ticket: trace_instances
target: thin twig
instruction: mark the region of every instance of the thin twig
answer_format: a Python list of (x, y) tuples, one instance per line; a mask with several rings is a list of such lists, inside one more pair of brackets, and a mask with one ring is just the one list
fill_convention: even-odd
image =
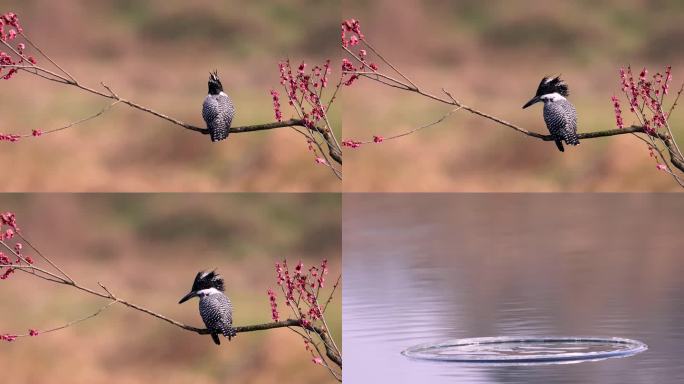
[(386, 59), (369, 43), (365, 39), (361, 39), (366, 46), (377, 56), (398, 74), (412, 85), (416, 91), (419, 89), (417, 85), (413, 82), (405, 75), (395, 67)]
[[(101, 307), (95, 312), (89, 315), (69, 322), (63, 325), (53, 328), (39, 331), (40, 334), (44, 334), (64, 329), (76, 324), (97, 316), (102, 312), (107, 309), (112, 305), (116, 303), (116, 301), (112, 301), (107, 304)], [(32, 336), (29, 334), (22, 334), (14, 336), (18, 337), (23, 337)]]
[(332, 300), (333, 298), (333, 296), (341, 280), (341, 274), (339, 274), (337, 279), (329, 296), (324, 305), (323, 312), (324, 313), (326, 312), (328, 305)]
[[(426, 128), (431, 127), (440, 123), (457, 111), (464, 107), (458, 107), (451, 110), (442, 116), (437, 120), (430, 123), (410, 130), (402, 133), (387, 137), (384, 137), (383, 140), (384, 141), (395, 139), (409, 135)], [(375, 143), (375, 141), (365, 141), (360, 144), (366, 144)]]
[(17, 232), (17, 234), (22, 241), (26, 244), (42, 258), (48, 262), (51, 266), (57, 270), (69, 280), (69, 281), (74, 282), (74, 280), (64, 271), (54, 263), (46, 256), (37, 249), (29, 240), (24, 237), (21, 233)]
[(51, 63), (65, 74), (75, 83), (78, 81), (73, 77), (73, 76), (54, 61), (46, 54), (36, 45), (22, 32), (20, 32), (20, 34), (30, 45), (32, 47), (37, 51)]

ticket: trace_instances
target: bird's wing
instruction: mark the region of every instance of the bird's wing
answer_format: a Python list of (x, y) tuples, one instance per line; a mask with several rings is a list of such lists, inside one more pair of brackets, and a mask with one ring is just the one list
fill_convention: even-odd
[(549, 130), (552, 135), (559, 135), (562, 131), (566, 124), (564, 115), (562, 108), (557, 102), (545, 104), (544, 109), (544, 119), (547, 126)]
[(208, 125), (218, 116), (219, 112), (219, 107), (217, 99), (211, 96), (207, 96), (204, 101), (203, 105), (202, 114), (203, 118)]
[(564, 117), (565, 127), (572, 130), (572, 132), (576, 132), (577, 130), (576, 110), (572, 104), (568, 102), (561, 104), (564, 111), (563, 115)]
[(227, 320), (227, 325), (231, 325), (232, 323), (232, 311), (233, 309), (231, 301), (224, 295), (220, 295), (220, 299), (222, 303), (221, 307), (220, 305), (220, 310), (222, 314), (222, 318)]
[(221, 116), (221, 120), (226, 123), (228, 127), (231, 125), (234, 116), (234, 112), (235, 112), (233, 103), (231, 99), (224, 93), (218, 95), (218, 103), (220, 111)]

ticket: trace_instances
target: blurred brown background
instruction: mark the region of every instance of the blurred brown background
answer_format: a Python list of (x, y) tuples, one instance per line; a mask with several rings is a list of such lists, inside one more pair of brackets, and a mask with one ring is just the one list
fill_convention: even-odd
[[(278, 61), (288, 56), (293, 60), (320, 61), (338, 54), (340, 1), (250, 1), (112, 0), (98, 1), (72, 0), (55, 2), (32, 0), (4, 0), (0, 11), (17, 13), (29, 37), (82, 82), (93, 87), (104, 81), (123, 97), (184, 121), (202, 126), (201, 105), (206, 94), (209, 71), (217, 68), (227, 93), (234, 99), (237, 109), (234, 125), (247, 125), (274, 121), (270, 89), (279, 86)], [(63, 132), (13, 144), (1, 143), (0, 164), (13, 170), (5, 175), (2, 190), (11, 191), (326, 191), (341, 189), (340, 183), (325, 167), (315, 164), (303, 138), (289, 128), (253, 133), (232, 135), (228, 141), (212, 145), (207, 136), (194, 133), (142, 112), (119, 105), (104, 116)], [(92, 114), (107, 104), (105, 99), (22, 73), (11, 80), (0, 83), (0, 133), (30, 133), (32, 129), (49, 130)], [(339, 109), (332, 108), (333, 125), (339, 128)], [(295, 114), (283, 106), (285, 119)]]
[[(341, 226), (340, 197), (329, 195), (43, 195), (5, 195), (0, 197), (0, 212), (15, 211), (24, 236), (80, 283), (94, 289), (99, 280), (120, 297), (188, 324), (202, 326), (196, 300), (180, 305), (176, 303), (190, 288), (197, 271), (216, 267), (226, 280), (226, 291), (235, 306), (234, 322), (238, 326), (272, 321), (266, 289), (276, 286), (273, 264), (286, 256), (292, 263), (300, 259), (307, 265), (330, 259), (329, 282), (340, 273)], [(232, 382), (245, 383), (334, 382), (325, 368), (313, 364), (300, 337), (286, 329), (240, 334), (231, 342), (224, 340), (219, 348), (207, 337), (188, 332), (122, 306), (114, 306), (97, 317), (58, 332), (21, 339), (12, 343), (0, 342), (0, 366), (5, 382), (18, 383), (66, 382), (71, 383), (215, 383)], [(48, 329), (92, 313), (107, 301), (16, 272), (9, 280), (0, 281), (0, 333), (19, 333), (31, 328)], [(338, 343), (341, 338), (341, 297), (338, 290), (326, 317)], [(281, 302), (281, 315), (286, 310)]]
[[(576, 1), (487, 1), (469, 0), (447, 1), (374, 1), (348, 0), (343, 2), (343, 17), (359, 19), (366, 38), (408, 76), (427, 90), (438, 94), (443, 86), (464, 103), (537, 132), (546, 133), (540, 104), (522, 111), (521, 106), (533, 96), (543, 75), (562, 74), (570, 86), (570, 101), (577, 107), (580, 132), (615, 128), (615, 120), (610, 96), (620, 91), (618, 69), (629, 64), (639, 69), (647, 65), (652, 74), (673, 65), (673, 91), (678, 90), (684, 78), (684, 54), (679, 47), (684, 36), (684, 2), (678, 0)], [(643, 143), (630, 135), (585, 141), (561, 154), (552, 143), (543, 143), (464, 112), (459, 112), (441, 124), (405, 138), (346, 151), (344, 190), (351, 191), (651, 191), (676, 190), (677, 186), (665, 173), (658, 172)], [(432, 122), (448, 111), (448, 107), (365, 79), (345, 90), (344, 137), (368, 140), (375, 134), (389, 136)], [(684, 141), (684, 114), (681, 107), (672, 116), (671, 123), (680, 142)], [(625, 114), (625, 123), (633, 123), (632, 117)]]

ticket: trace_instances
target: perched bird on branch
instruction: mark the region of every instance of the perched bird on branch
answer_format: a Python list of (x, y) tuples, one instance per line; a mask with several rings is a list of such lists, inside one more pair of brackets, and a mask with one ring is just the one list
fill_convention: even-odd
[(194, 297), (199, 297), (199, 312), (207, 328), (210, 332), (213, 340), (215, 344), (220, 345), (219, 333), (231, 340), (237, 334), (232, 327), (232, 303), (224, 293), (224, 279), (214, 271), (208, 272), (201, 271), (197, 274), (193, 283), (191, 291), (178, 302), (180, 304)]
[(522, 107), (524, 109), (540, 101), (544, 102), (543, 116), (548, 129), (558, 148), (562, 152), (564, 152), (563, 141), (567, 144), (572, 145), (579, 145), (579, 140), (577, 134), (577, 117), (575, 107), (566, 99), (569, 95), (568, 86), (558, 77), (544, 77), (539, 85), (535, 96)]
[(210, 135), (211, 141), (216, 142), (227, 138), (229, 134), (229, 130), (234, 116), (235, 110), (233, 102), (227, 94), (223, 91), (223, 87), (216, 70), (210, 74), (208, 85), (208, 94), (205, 99), (203, 104), (202, 115), (207, 125)]

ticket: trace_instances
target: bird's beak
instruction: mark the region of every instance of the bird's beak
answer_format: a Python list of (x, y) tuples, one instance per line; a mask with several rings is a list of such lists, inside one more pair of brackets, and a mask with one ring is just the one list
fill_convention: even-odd
[(541, 99), (539, 96), (535, 96), (525, 104), (522, 108), (524, 109), (536, 103), (541, 101)]
[(193, 291), (191, 291), (180, 300), (179, 303), (180, 304), (192, 298), (197, 296), (197, 293)]

